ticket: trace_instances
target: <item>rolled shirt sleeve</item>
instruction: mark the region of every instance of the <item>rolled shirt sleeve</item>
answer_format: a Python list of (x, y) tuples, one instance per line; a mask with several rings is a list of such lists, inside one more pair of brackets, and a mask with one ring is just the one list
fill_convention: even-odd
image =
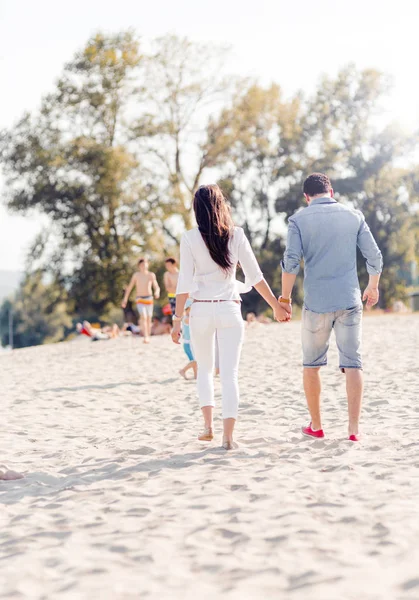
[(242, 229), (241, 231), (242, 235), (238, 249), (238, 259), (245, 276), (245, 285), (251, 287), (252, 287), (259, 283), (263, 280), (263, 275), (250, 244)]
[(181, 237), (180, 248), (180, 269), (176, 293), (181, 294), (189, 293), (193, 290), (194, 282), (194, 261), (191, 249), (187, 237), (186, 233)]
[(282, 270), (287, 273), (292, 274), (298, 274), (303, 253), (301, 235), (298, 227), (294, 220), (290, 217), (288, 224), (288, 231), (286, 248), (281, 263)]
[(383, 263), (382, 254), (372, 234), (363, 214), (359, 212), (361, 219), (360, 227), (359, 227), (357, 239), (357, 244), (363, 256), (366, 260), (366, 267), (369, 275), (377, 275), (381, 273), (383, 268)]

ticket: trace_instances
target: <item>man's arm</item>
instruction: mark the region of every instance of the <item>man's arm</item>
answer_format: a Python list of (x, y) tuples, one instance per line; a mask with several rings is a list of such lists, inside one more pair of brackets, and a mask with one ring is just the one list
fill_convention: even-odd
[(156, 275), (153, 272), (152, 275), (152, 285), (154, 289), (154, 295), (155, 299), (159, 299), (160, 295), (160, 288), (157, 281)]
[(296, 278), (296, 274), (290, 273), (283, 271), (282, 274), (282, 292), (281, 296), (286, 299), (291, 299), (292, 290), (295, 283)]
[(131, 293), (132, 290), (135, 284), (136, 278), (136, 274), (133, 274), (133, 275), (129, 284), (127, 288), (126, 289), (123, 300), (121, 304), (122, 308), (126, 308), (127, 302)]
[[(303, 253), (302, 242), (299, 229), (296, 223), (291, 219), (289, 219), (287, 242), (283, 258), (281, 262), (282, 272), (282, 292), (281, 296), (286, 299), (291, 300), (291, 295), (296, 278), (300, 268), (300, 264)], [(291, 303), (280, 303), (291, 315), (292, 313), (292, 307)]]
[(378, 286), (383, 266), (382, 254), (365, 220), (365, 216), (360, 213), (361, 217), (361, 222), (357, 238), (357, 244), (363, 256), (366, 260), (366, 267), (369, 274), (369, 283), (363, 294), (363, 301), (367, 300), (367, 309), (378, 303), (379, 297), (379, 290)]
[(379, 289), (378, 285), (379, 285), (380, 274), (376, 275), (369, 275), (369, 282), (367, 287), (364, 292), (362, 299), (363, 301), (367, 301), (366, 308), (370, 308), (379, 302)]

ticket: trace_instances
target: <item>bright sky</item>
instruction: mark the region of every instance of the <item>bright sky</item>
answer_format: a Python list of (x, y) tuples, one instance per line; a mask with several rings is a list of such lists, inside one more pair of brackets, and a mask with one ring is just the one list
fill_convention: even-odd
[[(322, 73), (335, 74), (339, 68), (352, 61), (360, 68), (369, 67), (380, 69), (392, 76), (395, 88), (386, 106), (388, 120), (396, 120), (406, 127), (418, 129), (419, 123), (419, 93), (416, 70), (417, 43), (416, 0), (285, 0), (117, 0), (74, 0), (65, 3), (54, 0), (0, 0), (0, 79), (2, 86), (0, 97), (0, 129), (11, 126), (24, 111), (36, 109), (43, 94), (51, 90), (66, 61), (70, 60), (77, 49), (83, 46), (91, 34), (100, 29), (109, 33), (133, 27), (141, 36), (149, 38), (169, 33), (187, 36), (193, 39), (231, 45), (233, 50), (232, 68), (239, 74), (252, 75), (264, 83), (276, 80), (288, 95), (299, 89), (310, 90)], [(0, 206), (0, 269), (22, 269), (28, 245), (40, 227), (39, 220), (8, 215)]]

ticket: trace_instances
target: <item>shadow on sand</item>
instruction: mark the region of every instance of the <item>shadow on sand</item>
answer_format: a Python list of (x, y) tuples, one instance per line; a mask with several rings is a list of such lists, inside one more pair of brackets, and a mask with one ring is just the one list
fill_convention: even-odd
[[(248, 440), (233, 451), (226, 451), (221, 447), (211, 447), (198, 451), (178, 453), (162, 458), (145, 458), (155, 452), (154, 448), (143, 446), (126, 452), (126, 458), (117, 458), (112, 460), (105, 458), (100, 460), (89, 458), (79, 465), (62, 469), (57, 476), (42, 472), (26, 472), (24, 479), (13, 481), (0, 481), (0, 504), (11, 504), (16, 503), (26, 496), (37, 497), (53, 496), (65, 490), (81, 492), (90, 485), (105, 481), (129, 480), (139, 474), (144, 474), (153, 477), (157, 476), (163, 471), (193, 468), (205, 464), (225, 466), (231, 464), (236, 465), (241, 462), (259, 461), (262, 467), (267, 459), (272, 467), (272, 459), (299, 461), (301, 454), (312, 450), (312, 444), (301, 446), (300, 439), (294, 438), (286, 443), (274, 439), (260, 438), (252, 440)], [(340, 454), (350, 451), (351, 446), (335, 441), (315, 440), (313, 444), (321, 454), (340, 449)], [(138, 456), (145, 456), (143, 460), (127, 467), (120, 467), (127, 460), (134, 459)]]
[(115, 383), (93, 384), (84, 385), (78, 386), (66, 387), (46, 388), (41, 391), (41, 393), (52, 392), (70, 392), (92, 390), (103, 390), (114, 389), (123, 386), (141, 387), (145, 385), (149, 386), (154, 384), (161, 385), (165, 385), (179, 380), (179, 378), (172, 378), (159, 381), (158, 380), (145, 382), (137, 382), (127, 381)]

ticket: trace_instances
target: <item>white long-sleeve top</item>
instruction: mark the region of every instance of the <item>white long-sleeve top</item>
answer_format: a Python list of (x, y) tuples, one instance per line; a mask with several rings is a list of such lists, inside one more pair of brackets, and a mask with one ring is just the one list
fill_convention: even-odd
[[(189, 293), (190, 297), (197, 300), (240, 300), (240, 294), (250, 291), (253, 286), (263, 280), (263, 274), (242, 228), (235, 227), (229, 243), (229, 247), (233, 266), (230, 272), (226, 274), (212, 259), (198, 228), (195, 228), (184, 233), (181, 240), (180, 249), (180, 272), (177, 287), (177, 294)], [(236, 269), (239, 262), (245, 276), (245, 284), (236, 280)]]

